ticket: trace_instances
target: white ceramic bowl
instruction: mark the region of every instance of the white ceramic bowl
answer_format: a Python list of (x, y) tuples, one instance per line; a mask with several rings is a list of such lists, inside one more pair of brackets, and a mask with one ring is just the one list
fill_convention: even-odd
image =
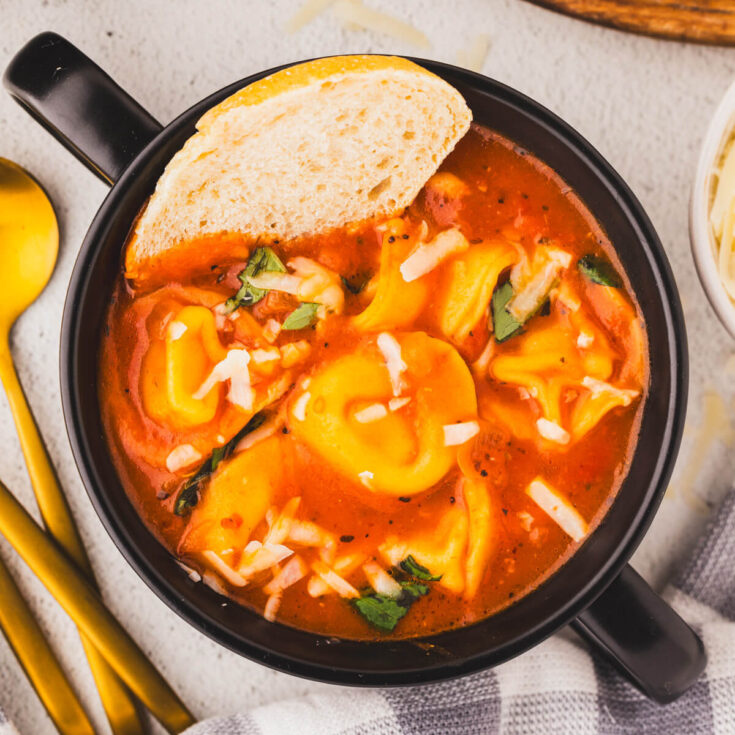
[(735, 339), (735, 304), (729, 297), (719, 277), (716, 260), (716, 244), (709, 220), (709, 211), (712, 189), (712, 174), (727, 142), (735, 133), (735, 81), (729, 88), (719, 105), (710, 123), (703, 141), (697, 166), (690, 204), (690, 214), (689, 221), (691, 246), (696, 267), (704, 289), (713, 308), (728, 331)]

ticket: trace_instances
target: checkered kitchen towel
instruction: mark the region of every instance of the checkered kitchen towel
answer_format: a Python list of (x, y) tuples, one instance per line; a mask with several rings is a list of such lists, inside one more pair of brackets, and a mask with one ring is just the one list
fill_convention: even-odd
[(652, 703), (618, 675), (607, 663), (592, 658), (572, 633), (564, 631), (519, 657), (493, 670), (449, 682), (405, 689), (375, 690), (335, 689), (334, 693), (308, 696), (261, 707), (243, 714), (204, 721), (187, 730), (185, 735), (474, 735), (490, 733), (542, 735), (600, 733), (735, 734), (735, 490), (731, 492), (682, 573), (668, 586), (665, 596), (703, 638), (709, 661), (705, 674), (689, 692), (666, 707)]

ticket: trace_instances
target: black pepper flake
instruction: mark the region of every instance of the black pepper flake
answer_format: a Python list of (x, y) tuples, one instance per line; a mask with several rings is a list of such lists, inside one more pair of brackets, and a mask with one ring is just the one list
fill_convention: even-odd
[(289, 430), (288, 428), (284, 426), (282, 429), (282, 433), (285, 434), (289, 434)]
[(124, 391), (127, 395), (128, 394), (130, 393), (130, 389), (129, 388), (125, 388)]
[(340, 541), (343, 543), (349, 543), (353, 541), (354, 539), (354, 535), (349, 535), (348, 534), (340, 536)]
[(390, 236), (388, 239), (388, 242), (391, 243), (395, 242), (395, 238), (394, 236)]
[(454, 496), (450, 496), (449, 500), (450, 502), (450, 504), (454, 504), (456, 502), (456, 498)]
[(411, 501), (411, 497), (399, 496), (398, 499), (400, 502), (407, 503)]
[(393, 520), (391, 519), (389, 519), (388, 522), (389, 525), (392, 525), (393, 524)]
[(329, 347), (329, 343), (328, 342), (324, 342), (324, 348), (328, 348)]
[(550, 208), (546, 205), (542, 205), (542, 210), (544, 211), (548, 211), (549, 209)]
[(480, 471), (480, 475), (483, 477), (487, 477), (488, 475), (488, 474), (487, 470), (483, 469)]
[(524, 199), (529, 199), (528, 194), (524, 193), (522, 193), (523, 200)]
[(470, 244), (480, 244), (483, 242), (482, 238), (474, 238), (474, 239), (469, 240)]
[(499, 198), (498, 201), (499, 204), (504, 204), (504, 198)]
[(508, 512), (508, 509), (506, 508), (502, 508), (502, 510), (503, 514), (507, 516)]
[(368, 538), (369, 537), (369, 533), (366, 533), (365, 536), (365, 538)]
[(217, 269), (219, 267), (216, 265), (212, 265), (210, 268), (211, 271), (213, 271)]
[(220, 283), (225, 279), (226, 275), (225, 273), (220, 273), (217, 278), (216, 281), (216, 283)]
[(515, 593), (513, 592), (511, 592), (508, 594), (508, 598), (513, 598), (515, 595)]
[(473, 337), (474, 335), (473, 331), (471, 329), (468, 336)]
[(405, 239), (409, 239), (409, 235), (407, 234), (403, 234), (402, 237), (405, 241)]

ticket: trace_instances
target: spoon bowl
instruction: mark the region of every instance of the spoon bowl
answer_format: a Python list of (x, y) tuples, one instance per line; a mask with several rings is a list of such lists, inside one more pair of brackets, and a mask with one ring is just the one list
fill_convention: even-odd
[(53, 272), (58, 255), (59, 239), (57, 220), (49, 198), (38, 183), (23, 169), (9, 160), (0, 158), (0, 339), (6, 338), (10, 328), (24, 310), (33, 303), (46, 286)]

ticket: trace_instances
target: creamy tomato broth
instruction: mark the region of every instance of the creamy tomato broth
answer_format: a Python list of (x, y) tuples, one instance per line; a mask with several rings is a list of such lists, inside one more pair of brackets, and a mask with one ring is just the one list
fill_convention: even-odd
[(137, 292), (121, 277), (114, 292), (101, 349), (99, 388), (107, 437), (124, 486), (150, 528), (169, 549), (219, 591), (275, 620), (308, 630), (358, 638), (415, 636), (468, 624), (504, 608), (538, 585), (573, 553), (602, 518), (626, 472), (647, 384), (646, 337), (641, 317), (611, 244), (579, 199), (547, 166), (499, 135), (475, 124), (403, 215), (296, 241), (255, 243), (247, 262), (220, 262), (153, 291)]

